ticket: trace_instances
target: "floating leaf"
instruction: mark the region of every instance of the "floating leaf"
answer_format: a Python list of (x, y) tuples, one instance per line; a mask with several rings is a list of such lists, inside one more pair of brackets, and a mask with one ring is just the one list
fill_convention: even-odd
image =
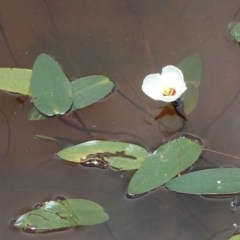
[(48, 116), (60, 114), (64, 114), (71, 106), (73, 102), (73, 97), (71, 84), (59, 65), (54, 59), (49, 56), (45, 54), (40, 54), (37, 58), (34, 64), (33, 69), (32, 77), (30, 86), (30, 90), (32, 95), (32, 99), (35, 106), (39, 111)]
[(141, 194), (147, 192), (156, 188), (164, 184), (181, 172), (186, 169), (194, 163), (199, 157), (202, 151), (202, 147), (197, 143), (189, 139), (185, 138), (177, 138), (159, 147), (145, 162), (137, 171), (132, 178), (129, 184), (128, 189), (128, 194), (133, 195)]
[(240, 22), (236, 22), (238, 23), (232, 24), (232, 27), (231, 32), (230, 32), (233, 37), (234, 37), (235, 41), (237, 41), (239, 44), (240, 40)]
[(111, 168), (118, 170), (126, 170), (135, 169), (139, 168), (148, 156), (148, 152), (143, 148), (137, 145), (132, 144), (128, 143), (107, 141), (95, 140), (86, 142), (64, 149), (57, 153), (59, 157), (65, 160), (77, 163), (81, 163), (86, 162), (90, 160), (94, 160), (105, 161), (108, 163)]
[(186, 84), (188, 89), (185, 92), (181, 97), (184, 102), (184, 110), (186, 114), (189, 114), (196, 106), (198, 102), (199, 92), (199, 88), (202, 77), (202, 63), (201, 58), (197, 55), (190, 55), (184, 59), (178, 64), (178, 68), (182, 70)]
[(94, 202), (88, 200), (82, 199), (65, 199), (63, 200), (49, 201), (44, 203), (38, 208), (28, 212), (19, 217), (14, 223), (14, 227), (23, 229), (24, 231), (37, 232), (47, 232), (60, 230), (77, 226), (92, 225), (101, 223), (105, 221), (109, 218), (108, 214), (104, 212), (104, 210), (101, 206)]
[(214, 169), (209, 169), (197, 171), (182, 175), (182, 176), (175, 178), (166, 184), (169, 189), (173, 191), (191, 194), (229, 194), (236, 193), (240, 192), (240, 168), (218, 168)]
[(229, 240), (240, 240), (240, 234), (236, 234), (238, 235), (235, 235), (228, 239)]
[(0, 89), (3, 90), (11, 92), (16, 93), (27, 95), (30, 95), (30, 82), (32, 74), (32, 70), (28, 69), (14, 68), (0, 68)]
[(89, 76), (77, 79), (72, 81), (71, 83), (73, 91), (73, 105), (72, 109), (79, 109), (87, 106), (98, 101), (104, 97), (111, 92), (114, 86), (113, 82), (108, 79), (107, 77), (100, 75), (92, 75), (94, 76)]

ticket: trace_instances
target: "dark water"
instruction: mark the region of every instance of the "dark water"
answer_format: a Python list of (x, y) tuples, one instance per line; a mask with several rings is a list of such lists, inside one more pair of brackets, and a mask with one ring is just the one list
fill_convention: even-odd
[[(53, 56), (60, 62), (67, 75), (72, 78), (94, 74), (104, 74), (116, 83), (116, 91), (102, 101), (61, 119), (55, 118), (37, 122), (28, 121), (27, 116), (31, 106), (30, 101), (20, 101), (15, 95), (0, 92), (0, 126), (1, 130), (0, 143), (0, 238), (9, 240), (47, 239), (80, 239), (121, 240), (146, 239), (183, 240), (224, 239), (234, 231), (233, 224), (240, 224), (239, 211), (231, 211), (230, 200), (209, 200), (196, 196), (178, 194), (161, 189), (137, 199), (130, 200), (125, 197), (126, 189), (132, 173), (88, 168), (58, 160), (54, 155), (60, 148), (56, 144), (33, 139), (36, 134), (59, 136), (81, 142), (94, 139), (116, 140), (140, 144), (146, 148), (152, 150), (171, 137), (174, 130), (180, 123), (178, 116), (172, 116), (167, 122), (166, 126), (159, 125), (148, 114), (157, 115), (161, 104), (153, 101), (141, 92), (142, 79), (151, 72), (158, 71), (165, 65), (176, 64), (189, 54), (198, 53), (203, 61), (203, 79), (200, 90), (200, 98), (198, 106), (188, 117), (187, 130), (201, 138), (208, 148), (240, 156), (240, 97), (240, 47), (229, 39), (227, 33), (229, 24), (240, 19), (240, 1), (209, 0), (167, 0), (100, 0), (90, 1), (76, 0), (14, 1), (0, 0), (0, 67), (20, 67), (31, 68), (37, 55), (44, 52)], [(103, 206), (110, 216), (110, 220), (103, 224), (44, 235), (33, 235), (14, 230), (9, 222), (38, 203), (51, 199), (59, 195), (68, 198), (86, 198), (97, 202)], [(206, 152), (199, 166), (240, 166), (239, 160)]]

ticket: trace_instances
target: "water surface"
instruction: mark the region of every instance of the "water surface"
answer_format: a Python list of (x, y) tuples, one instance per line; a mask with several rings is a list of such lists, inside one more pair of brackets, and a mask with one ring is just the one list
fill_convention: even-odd
[[(30, 100), (18, 101), (16, 95), (0, 92), (0, 125), (1, 129), (0, 166), (0, 195), (1, 201), (0, 236), (5, 239), (60, 239), (102, 239), (106, 240), (159, 239), (199, 240), (209, 239), (217, 233), (227, 229), (233, 230), (233, 223), (240, 224), (238, 213), (230, 210), (230, 200), (208, 200), (201, 197), (179, 194), (160, 189), (139, 199), (131, 200), (125, 198), (127, 185), (132, 173), (97, 169), (89, 169), (57, 159), (54, 154), (60, 149), (56, 144), (33, 139), (36, 134), (59, 136), (81, 142), (93, 139), (114, 140), (136, 143), (152, 150), (171, 137), (180, 121), (176, 115), (169, 118), (166, 126), (159, 125), (149, 114), (156, 116), (162, 103), (153, 101), (141, 92), (142, 79), (149, 73), (159, 71), (164, 66), (170, 64), (177, 65), (184, 57), (195, 53), (201, 56), (203, 63), (203, 76), (198, 107), (188, 116), (186, 130), (202, 138), (208, 148), (240, 156), (239, 144), (240, 112), (239, 86), (240, 76), (239, 66), (240, 60), (240, 47), (227, 36), (228, 25), (240, 18), (240, 6), (238, 1), (158, 0), (132, 0), (114, 1), (106, 0), (84, 1), (74, 0), (17, 1), (0, 0), (0, 66), (22, 67), (31, 68), (37, 55), (43, 52), (53, 56), (60, 62), (64, 70), (71, 79), (92, 74), (104, 74), (116, 83), (116, 91), (105, 99), (91, 106), (59, 119), (55, 117), (44, 121), (31, 122), (26, 119), (31, 106)], [(14, 230), (10, 224), (11, 220), (38, 203), (51, 199), (59, 195), (68, 198), (86, 198), (97, 202), (103, 206), (110, 216), (110, 220), (104, 224), (45, 235), (33, 235)], [(213, 166), (239, 166), (239, 160), (206, 152), (198, 167)]]

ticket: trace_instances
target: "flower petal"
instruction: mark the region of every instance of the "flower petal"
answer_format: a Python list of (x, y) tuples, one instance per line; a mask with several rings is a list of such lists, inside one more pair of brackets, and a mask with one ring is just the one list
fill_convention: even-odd
[(160, 94), (161, 89), (159, 89), (159, 86), (161, 83), (162, 78), (160, 74), (158, 73), (154, 74), (150, 74), (145, 77), (143, 81), (142, 87), (142, 91), (151, 98), (155, 100), (161, 100), (162, 96), (161, 92)]
[(167, 65), (169, 66), (165, 66), (162, 70), (162, 74), (157, 73), (155, 74), (151, 74), (145, 77), (142, 87), (143, 92), (151, 98), (155, 100), (160, 100), (166, 102), (172, 102), (176, 100), (185, 92), (187, 88), (185, 83), (184, 81), (184, 77), (182, 71), (176, 67), (172, 65)]
[(180, 88), (181, 90), (181, 88), (185, 89), (184, 92), (187, 89), (184, 81), (184, 77), (181, 70), (174, 66), (170, 65), (165, 67), (162, 70), (162, 77), (163, 77), (165, 82), (167, 83), (169, 87), (173, 87), (177, 89)]

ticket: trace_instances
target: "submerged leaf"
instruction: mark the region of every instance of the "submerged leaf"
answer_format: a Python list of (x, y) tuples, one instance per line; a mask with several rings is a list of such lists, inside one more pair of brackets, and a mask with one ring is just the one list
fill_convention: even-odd
[(101, 223), (105, 221), (109, 218), (108, 214), (104, 212), (104, 210), (101, 206), (94, 202), (88, 200), (82, 199), (65, 199), (63, 200), (58, 200), (45, 202), (42, 206), (38, 208), (28, 212), (19, 217), (14, 223), (14, 227), (23, 229), (24, 231), (37, 232), (44, 232), (55, 231), (73, 227), (77, 226), (92, 225)]
[(139, 168), (148, 156), (148, 152), (143, 148), (137, 145), (132, 144), (128, 143), (107, 141), (95, 140), (86, 142), (64, 149), (57, 153), (59, 157), (65, 160), (77, 163), (81, 163), (86, 162), (90, 160), (96, 160), (103, 161), (107, 162), (110, 167), (116, 170), (126, 170), (135, 169)]
[(33, 102), (36, 108), (45, 115), (50, 116), (60, 114), (64, 114), (71, 106), (73, 102), (73, 98), (72, 89), (71, 85), (68, 79), (59, 65), (54, 59), (49, 56), (45, 54), (40, 54), (34, 63), (32, 77), (30, 87)]
[(177, 138), (159, 147), (145, 162), (138, 170), (134, 175), (131, 180), (128, 187), (128, 194), (133, 195), (141, 194), (147, 192), (156, 188), (164, 184), (181, 172), (191, 166), (199, 157), (202, 151), (202, 147), (197, 143), (187, 138)]
[(184, 110), (186, 114), (189, 114), (196, 106), (198, 102), (199, 90), (200, 83), (202, 78), (202, 63), (201, 58), (197, 55), (190, 55), (184, 59), (178, 64), (178, 68), (182, 70), (186, 84), (188, 89), (185, 92), (181, 97), (184, 102)]
[(73, 91), (73, 103), (72, 110), (79, 109), (87, 106), (98, 101), (103, 98), (112, 91), (112, 90), (114, 86), (113, 82), (109, 80), (106, 76), (98, 75), (94, 75), (90, 76), (84, 77), (71, 81), (71, 83)]
[(28, 115), (28, 120), (43, 120), (47, 118), (47, 116), (41, 113), (37, 108), (33, 106)]
[(3, 90), (11, 92), (16, 93), (27, 95), (30, 95), (30, 82), (32, 74), (32, 70), (28, 69), (14, 68), (0, 68), (0, 89)]
[(192, 172), (173, 179), (166, 184), (167, 188), (173, 191), (184, 193), (193, 194), (231, 194), (240, 192), (240, 168), (217, 168), (213, 169), (209, 169)]

